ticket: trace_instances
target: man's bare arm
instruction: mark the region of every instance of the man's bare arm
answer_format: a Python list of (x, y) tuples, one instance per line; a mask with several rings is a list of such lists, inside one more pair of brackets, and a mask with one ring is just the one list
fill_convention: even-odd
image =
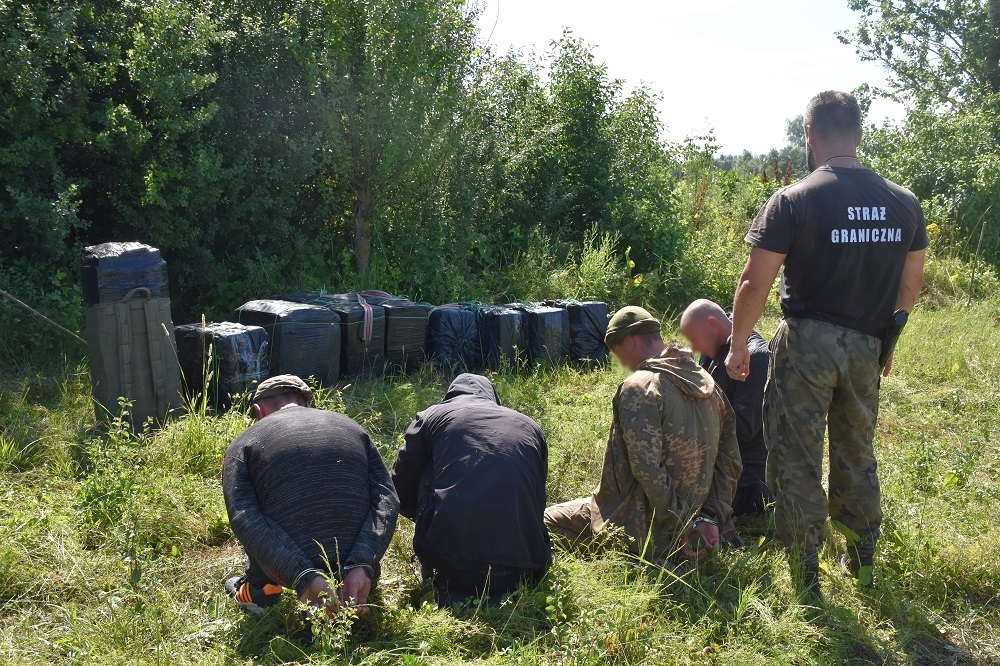
[(924, 267), (926, 250), (910, 251), (906, 259), (896, 305), (896, 310), (912, 311), (924, 283)]
[(773, 283), (787, 255), (753, 247), (738, 284), (734, 303), (732, 341), (730, 352), (726, 360), (727, 373), (735, 380), (744, 381), (749, 375), (749, 353), (747, 347), (747, 339), (763, 312)]
[[(909, 251), (904, 267), (896, 304), (896, 310), (912, 311), (923, 285), (924, 279), (924, 267), (926, 250)], [(887, 377), (891, 374), (893, 363), (893, 358), (891, 355), (882, 371), (882, 376)]]

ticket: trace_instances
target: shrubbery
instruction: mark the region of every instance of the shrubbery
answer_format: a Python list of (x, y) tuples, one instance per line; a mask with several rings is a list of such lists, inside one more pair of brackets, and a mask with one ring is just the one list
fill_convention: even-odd
[[(0, 285), (71, 328), (81, 328), (78, 264), (83, 246), (111, 240), (140, 240), (159, 247), (168, 261), (175, 320), (224, 319), (243, 301), (303, 289), (381, 288), (433, 303), (472, 299), (500, 302), (549, 297), (592, 297), (674, 313), (698, 296), (728, 304), (748, 249), (741, 237), (766, 197), (803, 172), (798, 119), (789, 120), (789, 145), (764, 157), (720, 158), (712, 134), (666, 145), (655, 94), (611, 79), (588, 45), (566, 32), (543, 57), (492, 53), (478, 41), (472, 11), (460, 0), (348, 2), (307, 0), (198, 2), (32, 0), (0, 6), (0, 90)], [(951, 277), (966, 270), (980, 226), (990, 223), (997, 175), (994, 100), (987, 95), (965, 110), (945, 113), (917, 106), (901, 127), (870, 128), (864, 158), (884, 174), (914, 188), (942, 233), (933, 257), (947, 257), (947, 267), (930, 267), (932, 290), (956, 296)], [(69, 348), (40, 325), (0, 301), (0, 358), (57, 358)], [(983, 248), (983, 262), (996, 266), (1000, 225), (990, 225)], [(991, 288), (987, 269), (977, 294)]]
[[(655, 98), (642, 87), (628, 94), (593, 57), (589, 46), (567, 33), (542, 60), (478, 49), (471, 10), (459, 0), (285, 2), (97, 2), (93, 0), (36, 0), (0, 7), (4, 39), (0, 54), (0, 176), (6, 184), (0, 193), (0, 285), (71, 327), (80, 327), (78, 269), (82, 246), (110, 240), (140, 240), (160, 248), (168, 261), (175, 318), (224, 318), (239, 302), (291, 289), (380, 287), (429, 301), (529, 297), (519, 282), (522, 267), (537, 264), (571, 272), (586, 239), (619, 238), (645, 272), (680, 257), (688, 243), (674, 194), (676, 160), (662, 140)], [(46, 335), (4, 303), (0, 307), (5, 356), (21, 349), (55, 352)], [(567, 276), (560, 295), (586, 291), (581, 278)]]

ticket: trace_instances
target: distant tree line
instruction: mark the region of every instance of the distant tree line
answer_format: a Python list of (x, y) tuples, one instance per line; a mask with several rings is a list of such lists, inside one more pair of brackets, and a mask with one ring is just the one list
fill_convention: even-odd
[(739, 155), (722, 154), (715, 158), (714, 165), (719, 169), (725, 171), (733, 171), (745, 176), (757, 176), (764, 180), (775, 179), (788, 181), (804, 177), (808, 172), (803, 117), (801, 114), (786, 120), (786, 145), (780, 148), (774, 148), (766, 153), (755, 154), (748, 150)]

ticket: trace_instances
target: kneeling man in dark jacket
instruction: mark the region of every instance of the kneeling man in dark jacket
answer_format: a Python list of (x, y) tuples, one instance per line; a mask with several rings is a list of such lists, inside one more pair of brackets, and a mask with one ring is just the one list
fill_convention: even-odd
[(501, 406), (495, 388), (485, 376), (462, 373), (452, 383), (443, 402), (419, 413), (408, 429), (390, 474), (400, 500), (400, 513), (415, 522), (413, 545), (425, 574), (433, 577), (438, 604), (445, 606), (473, 597), (485, 596), (492, 604), (516, 589), (520, 582), (537, 582), (551, 562), (551, 544), (542, 520), (546, 499), (547, 445), (540, 427), (531, 418)]

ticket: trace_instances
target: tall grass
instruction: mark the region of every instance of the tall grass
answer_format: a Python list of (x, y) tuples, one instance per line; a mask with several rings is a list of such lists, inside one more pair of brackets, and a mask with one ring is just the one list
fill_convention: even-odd
[[(952, 303), (917, 309), (899, 347), (894, 375), (885, 380), (877, 440), (887, 520), (878, 558), (876, 592), (860, 592), (836, 564), (844, 541), (831, 530), (821, 559), (827, 606), (819, 613), (797, 603), (784, 554), (766, 517), (740, 522), (747, 549), (718, 553), (692, 572), (670, 571), (637, 559), (619, 545), (597, 556), (557, 550), (553, 570), (537, 588), (521, 590), (496, 609), (474, 606), (455, 612), (430, 607), (409, 547), (413, 526), (404, 518), (389, 548), (374, 612), (350, 631), (332, 629), (311, 649), (297, 642), (302, 620), (290, 595), (261, 618), (245, 616), (226, 599), (220, 583), (243, 568), (243, 555), (228, 529), (219, 482), (220, 459), (230, 440), (251, 422), (238, 410), (218, 417), (197, 406), (160, 432), (136, 433), (123, 424), (96, 430), (85, 371), (69, 364), (51, 381), (29, 374), (2, 377), (0, 431), (13, 452), (28, 448), (31, 453), (0, 473), (0, 663), (175, 664), (308, 663), (401, 664), (495, 663), (512, 664), (838, 664), (843, 663), (988, 664), (1000, 661), (1000, 547), (995, 536), (1000, 526), (1000, 456), (996, 449), (1000, 420), (996, 381), (1000, 366), (992, 341), (1000, 313), (1000, 303), (985, 300), (967, 310)], [(624, 371), (611, 364), (589, 373), (562, 366), (521, 374), (492, 374), (504, 403), (539, 420), (550, 445), (549, 501), (556, 502), (587, 494), (598, 479), (610, 418), (610, 400)], [(318, 392), (317, 405), (349, 413), (371, 433), (389, 464), (414, 413), (441, 399), (451, 378), (428, 370), (391, 381), (366, 379)], [(770, 334), (771, 318), (760, 328)]]

